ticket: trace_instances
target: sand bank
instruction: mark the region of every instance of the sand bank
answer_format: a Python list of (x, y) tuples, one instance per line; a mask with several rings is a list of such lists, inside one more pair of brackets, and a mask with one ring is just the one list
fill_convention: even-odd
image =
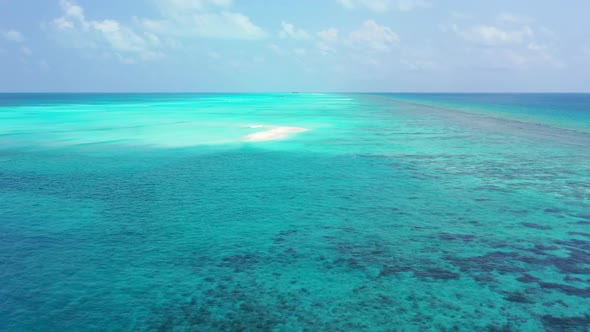
[(244, 137), (243, 141), (253, 142), (262, 141), (277, 140), (284, 139), (293, 134), (307, 131), (309, 129), (298, 127), (279, 127), (263, 126), (257, 125), (255, 126), (249, 126), (252, 128), (267, 128), (267, 130), (262, 131), (251, 134)]

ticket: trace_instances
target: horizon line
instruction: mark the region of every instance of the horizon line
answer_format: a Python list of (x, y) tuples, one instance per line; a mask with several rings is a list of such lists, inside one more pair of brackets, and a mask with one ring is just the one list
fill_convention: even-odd
[(327, 91), (276, 91), (272, 92), (266, 91), (249, 92), (229, 91), (123, 91), (36, 91), (0, 91), (0, 94), (590, 94), (590, 91), (432, 91), (428, 92), (412, 91)]

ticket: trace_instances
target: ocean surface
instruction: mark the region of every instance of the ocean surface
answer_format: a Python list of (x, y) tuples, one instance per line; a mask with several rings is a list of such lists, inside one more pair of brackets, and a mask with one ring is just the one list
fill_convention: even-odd
[(0, 94), (0, 331), (590, 331), (590, 94)]

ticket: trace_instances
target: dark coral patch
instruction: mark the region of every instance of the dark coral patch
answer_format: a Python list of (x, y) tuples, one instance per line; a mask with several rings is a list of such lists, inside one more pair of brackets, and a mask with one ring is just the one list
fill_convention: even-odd
[(537, 255), (548, 255), (547, 251), (552, 251), (559, 250), (559, 247), (555, 246), (549, 246), (537, 244), (533, 248), (525, 249), (528, 251), (533, 253)]
[(359, 270), (363, 271), (366, 269), (364, 265), (358, 260), (354, 258), (342, 258), (342, 257), (336, 259), (332, 261), (333, 266), (342, 267), (344, 267), (353, 270)]
[(493, 283), (497, 281), (497, 278), (491, 273), (480, 273), (482, 274), (477, 274), (473, 276), (474, 280), (481, 284), (489, 284)]
[(558, 250), (559, 248), (560, 247), (554, 246), (547, 246), (539, 244), (536, 244), (534, 248), (539, 250), (550, 251)]
[(568, 236), (569, 235), (575, 236), (576, 235), (590, 238), (590, 233), (578, 232), (568, 232)]
[(524, 273), (521, 277), (517, 278), (518, 281), (525, 283), (537, 283), (541, 281), (540, 279), (529, 274)]
[(508, 301), (518, 303), (533, 303), (533, 301), (532, 301), (528, 298), (523, 293), (519, 292), (511, 292), (505, 296), (505, 299)]
[(230, 267), (234, 269), (234, 272), (241, 272), (246, 270), (250, 268), (261, 260), (261, 257), (257, 255), (248, 253), (243, 255), (235, 255), (224, 257), (219, 265), (219, 266), (224, 267)]
[(462, 234), (444, 233), (440, 233), (438, 237), (442, 240), (447, 241), (461, 241), (467, 243), (471, 242), (475, 239), (475, 235), (466, 234)]
[(563, 245), (568, 247), (577, 248), (577, 249), (590, 251), (590, 241), (585, 240), (573, 239), (572, 240), (562, 241), (556, 241), (557, 244)]
[[(576, 254), (570, 254), (570, 256), (563, 258), (562, 257), (550, 256), (545, 260), (546, 264), (550, 264), (556, 267), (561, 272), (565, 274), (590, 274), (590, 267), (584, 267), (584, 262), (579, 259)], [(581, 253), (584, 257), (584, 253)]]
[(517, 272), (523, 273), (527, 271), (522, 267), (518, 266), (518, 262), (522, 260), (521, 256), (514, 252), (502, 252), (498, 251), (496, 252), (492, 252), (482, 256), (469, 257), (463, 258), (447, 258), (452, 264), (460, 268), (461, 272), (488, 272), (495, 271), (512, 273)]
[(584, 280), (580, 278), (574, 277), (572, 277), (568, 275), (569, 276), (565, 276), (563, 280), (567, 282), (584, 282)]
[(431, 268), (429, 269), (420, 271), (416, 271), (413, 273), (415, 277), (422, 278), (430, 278), (440, 280), (447, 280), (458, 279), (460, 278), (460, 274), (447, 270), (439, 268)]
[(276, 243), (280, 243), (286, 241), (286, 238), (297, 233), (299, 231), (297, 230), (286, 230), (280, 232), (275, 236), (273, 237), (273, 241)]
[(570, 224), (583, 225), (590, 225), (590, 221), (587, 221), (583, 220), (581, 221), (573, 222)]
[(285, 253), (289, 255), (295, 256), (297, 255), (297, 251), (296, 250), (292, 248), (289, 248), (285, 250)]
[(530, 228), (541, 230), (550, 230), (552, 229), (550, 226), (542, 225), (534, 223), (524, 222), (525, 223), (520, 223), (524, 226)]
[(389, 266), (384, 266), (381, 270), (379, 276), (382, 277), (396, 274), (400, 273), (413, 271), (408, 267), (404, 266), (388, 265)]
[(546, 213), (558, 213), (565, 212), (562, 209), (556, 208), (548, 208), (543, 211)]
[(544, 327), (549, 331), (558, 331), (563, 332), (572, 331), (584, 331), (590, 329), (590, 315), (574, 317), (559, 317), (548, 315), (544, 315), (541, 317)]
[(563, 273), (566, 274), (590, 274), (590, 267), (588, 267), (590, 260), (590, 241), (575, 239), (564, 241), (556, 241), (556, 243), (565, 247), (569, 251), (569, 255), (566, 257), (549, 256), (542, 262), (545, 264), (549, 264), (553, 265)]
[(543, 288), (556, 290), (560, 292), (568, 295), (581, 297), (586, 298), (590, 298), (590, 287), (584, 288), (579, 288), (567, 285), (551, 283), (542, 282), (538, 284)]

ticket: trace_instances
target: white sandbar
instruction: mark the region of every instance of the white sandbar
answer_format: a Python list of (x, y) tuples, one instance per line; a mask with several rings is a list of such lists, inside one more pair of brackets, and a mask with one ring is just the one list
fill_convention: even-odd
[(251, 142), (263, 141), (276, 140), (284, 139), (293, 134), (307, 131), (309, 129), (298, 127), (264, 127), (267, 128), (271, 128), (264, 131), (258, 132), (245, 136), (243, 140)]

